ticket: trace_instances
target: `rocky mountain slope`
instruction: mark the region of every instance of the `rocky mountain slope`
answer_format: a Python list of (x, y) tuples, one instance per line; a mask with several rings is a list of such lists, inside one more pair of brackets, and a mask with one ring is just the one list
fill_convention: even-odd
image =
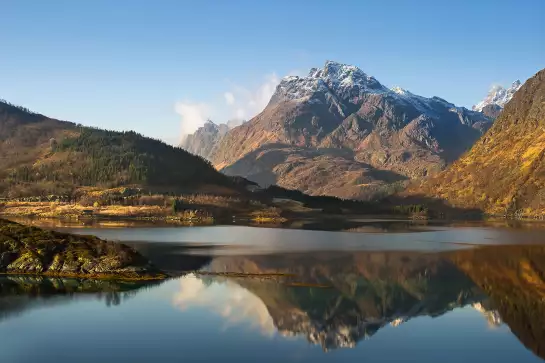
[(148, 260), (135, 250), (126, 245), (102, 240), (92, 236), (79, 236), (44, 230), (34, 227), (29, 227), (2, 219), (0, 219), (0, 274), (29, 274), (74, 277), (107, 277), (123, 279), (163, 279), (167, 276), (152, 265)]
[(264, 185), (277, 184), (284, 187), (297, 189), (315, 195), (333, 195), (348, 198), (365, 198), (392, 183), (436, 173), (469, 149), (491, 124), (491, 120), (481, 113), (456, 106), (438, 97), (426, 98), (397, 87), (389, 89), (357, 67), (328, 61), (322, 69), (311, 69), (307, 77), (288, 76), (282, 80), (266, 108), (250, 121), (229, 131), (213, 149), (209, 157), (215, 166), (228, 175), (241, 175)]
[(522, 84), (519, 80), (515, 80), (510, 87), (506, 88), (500, 85), (493, 86), (490, 90), (487, 96), (479, 103), (472, 108), (473, 110), (482, 112), (489, 117), (494, 119), (498, 117), (500, 113), (508, 102), (511, 100), (515, 93), (519, 90)]
[(53, 119), (10, 104), (0, 100), (0, 197), (18, 197), (57, 194), (71, 194), (77, 187), (88, 186), (113, 187), (127, 185), (137, 185), (156, 190), (192, 190), (204, 185), (232, 187), (232, 180), (218, 172), (206, 161), (181, 149), (170, 146), (160, 141), (147, 138), (134, 132), (115, 132), (86, 127), (72, 123)]
[(465, 208), (478, 208), (486, 212), (494, 214), (542, 215), (545, 211), (545, 68), (531, 78), (520, 88), (495, 122), (493, 126), (469, 152), (445, 171), (410, 189), (409, 192), (414, 195), (424, 195), (442, 199), (454, 206)]

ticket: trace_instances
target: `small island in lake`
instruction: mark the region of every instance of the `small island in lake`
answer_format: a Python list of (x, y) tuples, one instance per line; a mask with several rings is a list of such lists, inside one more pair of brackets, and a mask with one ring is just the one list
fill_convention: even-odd
[(65, 277), (111, 278), (144, 280), (151, 279), (162, 279), (168, 276), (154, 266), (143, 256), (131, 247), (121, 244), (102, 240), (93, 236), (80, 236), (45, 230), (34, 227), (26, 226), (0, 218), (0, 274), (32, 274)]

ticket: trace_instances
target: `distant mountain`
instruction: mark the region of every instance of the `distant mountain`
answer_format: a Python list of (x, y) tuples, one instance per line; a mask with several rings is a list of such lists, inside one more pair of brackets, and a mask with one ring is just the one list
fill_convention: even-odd
[(17, 197), (56, 194), (69, 194), (79, 187), (86, 186), (113, 187), (127, 185), (138, 185), (155, 190), (170, 191), (189, 191), (196, 190), (204, 185), (227, 187), (233, 186), (231, 179), (216, 171), (210, 163), (179, 148), (170, 146), (160, 141), (148, 138), (133, 132), (115, 132), (86, 127), (72, 123), (53, 119), (10, 104), (0, 100), (0, 196)]
[(512, 98), (522, 85), (521, 80), (517, 80), (512, 83), (510, 87), (506, 88), (500, 85), (493, 86), (486, 97), (480, 102), (477, 105), (473, 106), (473, 110), (482, 112), (486, 115), (494, 119), (498, 117), (501, 111), (505, 106)]
[(186, 136), (181, 143), (180, 147), (191, 153), (208, 159), (215, 146), (228, 131), (231, 128), (226, 124), (216, 124), (209, 119), (205, 124), (192, 134)]
[(217, 124), (210, 120), (208, 120), (203, 126), (199, 128), (192, 134), (186, 135), (180, 144), (180, 147), (189, 152), (207, 159), (209, 159), (214, 150), (215, 146), (219, 143), (222, 137), (226, 135), (229, 130), (245, 122), (244, 120), (230, 120), (225, 123)]
[(258, 115), (246, 123), (227, 132), (212, 149), (209, 158), (216, 167), (228, 175), (240, 175), (264, 185), (276, 184), (316, 195), (333, 195), (348, 198), (365, 198), (392, 183), (436, 173), (465, 152), (491, 126), (491, 119), (481, 113), (456, 106), (438, 97), (426, 98), (397, 87), (390, 90), (355, 66), (329, 61), (320, 69), (313, 68), (306, 77), (291, 76), (283, 78), (265, 109)]
[(516, 93), (495, 122), (493, 126), (471, 150), (444, 172), (410, 189), (408, 193), (438, 198), (446, 201), (453, 206), (465, 208), (478, 208), (491, 214), (503, 214), (542, 215), (545, 211), (545, 68), (528, 80)]

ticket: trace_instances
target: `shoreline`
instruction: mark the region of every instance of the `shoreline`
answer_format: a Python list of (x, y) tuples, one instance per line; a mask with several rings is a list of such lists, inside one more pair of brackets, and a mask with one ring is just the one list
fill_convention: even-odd
[(29, 202), (12, 201), (0, 203), (0, 217), (9, 218), (42, 218), (61, 219), (74, 221), (83, 220), (121, 220), (144, 221), (157, 221), (181, 225), (196, 224), (213, 224), (219, 221), (225, 221), (234, 219), (265, 223), (279, 223), (289, 220), (282, 215), (280, 210), (264, 210), (256, 209), (245, 211), (241, 211), (229, 206), (219, 209), (212, 206), (202, 206), (184, 210), (176, 214), (172, 213), (172, 208), (161, 206), (146, 205), (138, 206), (128, 206), (110, 205), (90, 207), (85, 207), (80, 204), (56, 202)]
[(82, 279), (108, 280), (119, 281), (164, 281), (172, 277), (166, 274), (162, 274), (157, 276), (129, 276), (113, 274), (84, 274), (62, 273), (53, 273), (47, 272), (43, 273), (29, 272), (0, 272), (0, 277), (19, 276), (30, 276), (52, 278)]

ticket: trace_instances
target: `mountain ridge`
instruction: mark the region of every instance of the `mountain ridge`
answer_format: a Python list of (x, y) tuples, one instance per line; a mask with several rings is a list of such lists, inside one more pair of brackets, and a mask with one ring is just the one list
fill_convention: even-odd
[[(322, 69), (312, 68), (307, 77), (289, 76), (282, 79), (266, 108), (262, 112), (246, 123), (230, 130), (217, 143), (208, 157), (217, 169), (228, 175), (239, 175), (254, 181), (264, 181), (244, 165), (262, 165), (269, 176), (264, 185), (278, 184), (288, 188), (294, 186), (303, 192), (315, 195), (331, 195), (346, 198), (369, 198), (367, 192), (389, 186), (389, 180), (384, 180), (378, 174), (385, 171), (397, 174), (396, 180), (410, 179), (436, 173), (456, 159), (472, 145), (492, 123), (491, 119), (481, 113), (457, 106), (439, 97), (428, 98), (416, 95), (400, 88), (388, 89), (377, 80), (354, 66), (328, 61)], [(327, 174), (327, 169), (334, 168), (337, 158), (332, 158), (328, 150), (345, 150), (342, 162), (352, 166), (336, 175)], [(305, 175), (320, 172), (325, 184), (318, 189), (298, 178)], [(275, 154), (274, 161), (260, 159), (259, 153), (251, 160), (251, 152), (265, 149)], [(298, 161), (291, 162), (285, 152), (286, 148), (302, 148), (311, 158), (299, 153), (294, 156)], [(338, 187), (338, 179), (343, 179), (348, 191)]]

